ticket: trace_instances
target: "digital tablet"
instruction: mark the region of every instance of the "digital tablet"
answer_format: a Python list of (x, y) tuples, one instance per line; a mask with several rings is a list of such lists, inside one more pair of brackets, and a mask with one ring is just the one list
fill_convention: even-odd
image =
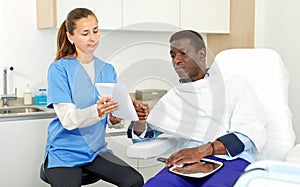
[(188, 177), (199, 178), (201, 178), (209, 175), (219, 170), (223, 165), (223, 163), (219, 161), (217, 161), (210, 159), (204, 158), (200, 160), (201, 166), (203, 166), (203, 172), (194, 173), (186, 174), (180, 173), (173, 170), (177, 167), (176, 165), (169, 168), (169, 171), (176, 174)]

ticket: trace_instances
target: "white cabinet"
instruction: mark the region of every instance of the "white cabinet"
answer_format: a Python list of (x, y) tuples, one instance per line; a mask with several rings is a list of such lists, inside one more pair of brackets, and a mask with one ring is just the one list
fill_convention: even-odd
[(38, 28), (43, 28), (60, 27), (61, 23), (66, 19), (67, 15), (72, 9), (80, 7), (88, 8), (94, 12), (98, 19), (99, 23), (100, 29), (118, 29), (122, 27), (122, 0), (74, 0), (37, 0), (37, 12)]
[(88, 8), (94, 12), (98, 19), (99, 23), (100, 29), (119, 29), (122, 25), (122, 0), (77, 0), (73, 1), (67, 0), (58, 0), (57, 3), (57, 16), (58, 24), (62, 23), (66, 18), (68, 12), (75, 8), (81, 7)]
[(181, 28), (186, 29), (190, 29), (195, 30), (199, 32), (206, 33), (230, 33), (230, 0), (181, 0), (181, 4), (180, 8), (181, 14), (180, 18)]
[(138, 30), (163, 31), (174, 30), (174, 28), (178, 28), (179, 24), (179, 0), (150, 0), (152, 1), (146, 0), (123, 0), (123, 26), (125, 30)]
[(34, 186), (38, 187), (49, 186), (39, 178), (40, 165), (42, 164), (44, 155), (47, 135), (47, 130), (48, 124), (51, 119), (40, 119), (38, 120), (30, 120), (14, 121), (0, 122), (0, 153), (1, 157), (0, 162), (0, 186), (21, 187), (34, 187)]
[(192, 29), (202, 33), (229, 33), (230, 29), (230, 0), (146, 0), (75, 0), (37, 0), (37, 18), (38, 28), (44, 28), (59, 27), (66, 18), (68, 12), (74, 8), (79, 7), (85, 7), (94, 11), (99, 20), (100, 29), (114, 30), (118, 29), (125, 30), (150, 31), (174, 31), (184, 29)]
[(183, 29), (191, 29), (203, 33), (229, 33), (230, 29), (230, 0), (155, 0), (150, 1), (142, 0), (123, 0), (123, 29), (128, 30), (164, 31), (173, 31)]

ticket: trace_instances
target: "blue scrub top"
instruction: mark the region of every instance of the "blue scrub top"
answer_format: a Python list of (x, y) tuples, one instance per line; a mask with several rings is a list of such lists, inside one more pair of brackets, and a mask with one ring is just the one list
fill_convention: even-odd
[[(98, 154), (103, 152), (112, 151), (107, 149), (107, 144), (105, 141), (105, 132), (107, 121), (107, 117), (100, 121), (88, 127), (83, 128), (79, 128), (72, 130), (68, 130), (64, 128), (57, 117), (51, 121), (48, 127), (48, 136), (46, 148), (45, 159), (48, 155), (48, 168), (57, 167), (73, 167), (83, 165), (93, 161)], [(48, 70), (48, 108), (53, 108), (53, 103), (74, 103), (77, 107), (82, 109), (94, 105), (98, 99), (98, 92), (82, 65), (73, 55), (71, 57), (59, 59), (51, 64)], [(94, 56), (95, 78), (95, 83), (99, 83), (103, 82), (112, 83), (116, 83), (116, 73), (114, 67), (110, 64), (104, 62)]]

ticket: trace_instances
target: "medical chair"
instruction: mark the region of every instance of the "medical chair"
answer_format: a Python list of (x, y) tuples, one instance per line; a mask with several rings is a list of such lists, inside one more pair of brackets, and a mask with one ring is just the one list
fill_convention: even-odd
[[(255, 186), (292, 186), (300, 184), (300, 178), (298, 177), (300, 173), (300, 144), (294, 146), (295, 137), (292, 124), (292, 116), (288, 104), (288, 92), (289, 76), (280, 56), (277, 52), (271, 49), (257, 48), (259, 49), (231, 49), (220, 52), (216, 57), (214, 63), (222, 74), (233, 74), (244, 78), (249, 81), (256, 92), (259, 99), (264, 107), (268, 117), (268, 123), (266, 127), (268, 140), (260, 156), (260, 161), (250, 164), (235, 184), (236, 187)], [(297, 163), (290, 163), (292, 162), (299, 162)]]
[[(260, 160), (272, 160), (298, 162), (300, 163), (300, 144), (294, 147), (295, 137), (291, 120), (292, 116), (288, 104), (288, 93), (289, 75), (278, 53), (271, 49), (262, 49), (231, 49), (222, 51), (217, 55), (211, 68), (215, 69), (223, 74), (233, 74), (242, 77), (250, 82), (257, 94), (259, 99), (265, 108), (268, 116), (267, 133), (268, 138), (267, 143), (260, 156)], [(174, 146), (174, 140), (170, 139), (159, 139), (149, 142), (142, 142), (133, 144), (127, 148), (127, 153), (128, 157), (133, 158), (143, 159), (151, 157), (159, 157), (164, 150), (171, 150)], [(157, 142), (160, 142), (160, 148), (156, 147)]]
[(213, 66), (217, 65), (217, 66), (222, 74), (233, 74), (244, 78), (249, 81), (256, 92), (259, 99), (263, 105), (267, 114), (268, 122), (266, 127), (267, 131), (267, 143), (261, 154), (261, 159), (280, 160), (285, 160), (289, 151), (294, 147), (295, 137), (292, 124), (292, 116), (288, 104), (288, 93), (289, 75), (278, 53), (271, 49), (230, 49), (220, 52), (216, 57)]

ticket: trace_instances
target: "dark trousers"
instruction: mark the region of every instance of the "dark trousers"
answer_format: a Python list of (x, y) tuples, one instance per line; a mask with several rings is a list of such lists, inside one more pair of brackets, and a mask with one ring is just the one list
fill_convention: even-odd
[(105, 181), (116, 185), (120, 187), (140, 187), (144, 185), (143, 177), (135, 169), (131, 167), (126, 163), (108, 151), (104, 153), (99, 155), (90, 163), (86, 165), (78, 167), (68, 168), (70, 167), (65, 167), (47, 168), (47, 160), (45, 166), (45, 173), (48, 180), (52, 187), (80, 187), (81, 183), (82, 171), (84, 170), (100, 178)]

